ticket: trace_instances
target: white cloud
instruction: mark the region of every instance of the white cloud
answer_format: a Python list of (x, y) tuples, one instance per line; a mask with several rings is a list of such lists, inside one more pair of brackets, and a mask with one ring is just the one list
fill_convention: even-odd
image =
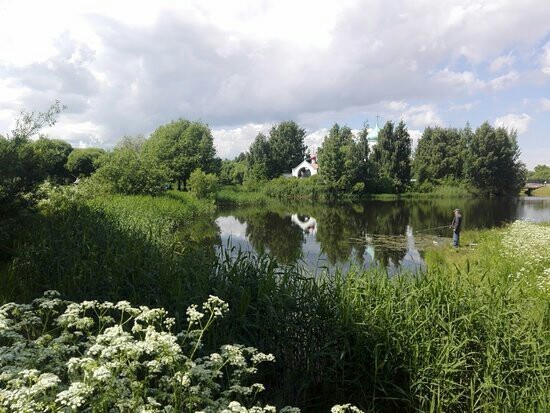
[(219, 157), (224, 158), (232, 159), (242, 152), (247, 151), (250, 145), (259, 133), (263, 133), (267, 135), (273, 124), (247, 124), (241, 127), (229, 129), (212, 129), (212, 133), (214, 138), (214, 143)]
[(308, 132), (304, 139), (305, 143), (312, 151), (312, 152), (316, 152), (322, 145), (324, 139), (327, 135), (330, 129), (327, 128), (322, 128), (314, 131)]
[(473, 107), (477, 105), (478, 102), (466, 102), (468, 103), (459, 104), (455, 104), (450, 106), (449, 110), (452, 111), (462, 111), (469, 112)]
[(514, 63), (515, 61), (515, 57), (511, 54), (513, 53), (507, 53), (509, 54), (499, 56), (491, 62), (489, 68), (491, 72), (498, 72), (508, 67), (511, 67)]
[(489, 83), (490, 87), (494, 90), (500, 90), (505, 88), (509, 86), (519, 79), (519, 75), (516, 71), (512, 71), (508, 73), (490, 80)]
[(386, 103), (385, 107), (386, 106), (389, 109), (393, 111), (402, 111), (406, 109), (408, 105), (407, 103), (401, 100), (402, 101), (393, 101)]
[(545, 98), (541, 98), (540, 101), (540, 106), (542, 111), (550, 111), (550, 99)]
[(525, 113), (519, 114), (511, 114), (513, 113), (496, 118), (494, 124), (497, 127), (503, 127), (507, 128), (511, 130), (516, 130), (518, 134), (522, 134), (526, 132), (532, 119), (529, 115)]
[(438, 83), (449, 86), (453, 89), (464, 90), (470, 93), (472, 93), (485, 87), (485, 82), (478, 78), (474, 72), (470, 71), (456, 72), (446, 68), (435, 75), (435, 79)]
[(541, 58), (541, 69), (543, 73), (550, 75), (550, 42), (549, 42), (545, 44)]
[[(59, 0), (53, 8), (49, 3), (24, 0), (5, 2), (0, 1), (0, 132), (7, 130), (9, 113), (16, 114), (17, 108), (44, 110), (56, 97), (69, 106), (68, 113), (60, 118), (59, 124), (66, 123), (67, 128), (58, 130), (62, 137), (75, 142), (112, 144), (124, 134), (149, 133), (159, 125), (179, 117), (207, 121), (216, 132), (220, 156), (231, 156), (246, 148), (255, 130), (251, 125), (265, 125), (285, 119), (308, 120), (303, 123), (316, 132), (334, 121), (359, 126), (368, 113), (372, 125), (373, 114), (404, 114), (414, 128), (441, 122), (438, 112), (439, 103), (451, 95), (459, 101), (472, 94), (489, 93), (510, 86), (522, 75), (519, 59), (547, 36), (550, 17), (550, 3), (539, 0), (516, 1), (512, 0), (460, 0), (451, 5), (435, 0), (417, 2), (372, 0), (367, 6), (360, 0), (330, 2), (281, 0), (276, 2), (243, 1), (239, 2), (193, 0), (182, 2), (162, 0), (156, 2), (71, 0)], [(491, 80), (480, 78), (479, 67), (506, 73)], [(550, 63), (542, 56), (542, 69), (550, 71)], [(411, 106), (413, 102), (425, 102), (427, 106)], [(550, 44), (546, 44), (545, 52), (550, 56)], [(11, 94), (4, 93), (8, 84)]]
[(436, 109), (434, 105), (428, 104), (413, 106), (409, 107), (406, 111), (402, 113), (401, 117), (405, 122), (415, 128), (424, 128), (428, 126), (442, 125), (444, 123), (439, 116)]

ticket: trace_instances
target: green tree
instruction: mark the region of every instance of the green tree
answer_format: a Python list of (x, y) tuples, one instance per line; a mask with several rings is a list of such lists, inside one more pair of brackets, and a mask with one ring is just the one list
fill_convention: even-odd
[(223, 160), (220, 173), (220, 183), (226, 185), (242, 185), (246, 172), (247, 168), (246, 161)]
[(379, 132), (378, 142), (373, 151), (373, 160), (376, 166), (378, 173), (382, 179), (386, 178), (390, 180), (394, 191), (399, 192), (403, 192), (410, 181), (411, 169), (411, 140), (405, 124), (402, 120), (395, 128), (393, 122), (388, 121)]
[(77, 148), (72, 151), (68, 157), (66, 165), (67, 171), (74, 177), (86, 177), (94, 173), (99, 166), (100, 160), (106, 153), (102, 148)]
[(218, 173), (221, 166), (221, 161), (215, 157), (216, 153), (211, 132), (208, 126), (202, 123), (180, 119), (158, 127), (144, 145), (144, 154), (161, 167), (165, 169), (171, 181), (177, 183), (178, 189), (185, 187), (192, 171), (199, 168), (208, 173)]
[(140, 134), (135, 136), (126, 135), (120, 139), (116, 146), (116, 149), (120, 149), (127, 148), (132, 149), (136, 151), (141, 151), (146, 142), (146, 138)]
[(68, 178), (68, 174), (65, 166), (69, 156), (73, 149), (71, 145), (63, 140), (53, 139), (49, 139), (45, 137), (40, 137), (38, 140), (32, 143), (32, 149), (35, 153), (36, 159), (42, 176), (57, 182), (61, 182), (66, 178)]
[(24, 201), (24, 194), (33, 190), (44, 178), (44, 170), (41, 168), (45, 166), (44, 157), (42, 161), (34, 149), (31, 138), (36, 137), (42, 128), (55, 125), (57, 115), (64, 109), (57, 100), (46, 112), (29, 112), (23, 109), (15, 122), (15, 128), (5, 137), (0, 136), (0, 205), (9, 208), (15, 204)]
[(215, 196), (219, 186), (218, 183), (218, 179), (216, 175), (210, 173), (208, 174), (199, 169), (194, 170), (190, 175), (189, 182), (190, 192), (194, 194), (198, 199), (213, 199)]
[(413, 165), (414, 174), (420, 183), (427, 181), (432, 182), (438, 180), (449, 178), (459, 180), (463, 178), (463, 154), (465, 147), (461, 131), (454, 128), (431, 127), (427, 127), (424, 131), (418, 143), (414, 158)]
[(326, 136), (321, 147), (318, 152), (319, 173), (327, 184), (337, 190), (349, 190), (361, 180), (361, 176), (364, 163), (359, 145), (355, 142), (353, 134), (350, 128), (346, 126), (341, 127), (336, 123), (330, 130), (328, 136)]
[(503, 127), (495, 128), (485, 121), (474, 133), (467, 149), (465, 168), (466, 178), (471, 184), (485, 193), (492, 194), (513, 194), (518, 192), (525, 182), (526, 172), (524, 164), (520, 162), (520, 152), (515, 131), (509, 131)]
[(255, 180), (266, 180), (274, 178), (276, 175), (273, 161), (271, 144), (263, 133), (259, 133), (253, 142), (250, 146), (246, 159), (247, 159), (247, 176)]
[(149, 157), (143, 156), (143, 153), (130, 147), (125, 147), (114, 150), (106, 157), (101, 167), (95, 173), (92, 178), (104, 185), (111, 191), (115, 193), (134, 195), (137, 194), (146, 194), (155, 195), (162, 192), (164, 186), (168, 181), (168, 175), (165, 169), (161, 168)]
[(358, 135), (357, 149), (359, 154), (359, 163), (360, 161), (359, 172), (360, 178), (362, 181), (366, 181), (372, 178), (372, 172), (369, 159), (370, 151), (368, 140), (368, 130), (369, 126), (366, 121)]
[(528, 177), (528, 179), (534, 180), (545, 181), (550, 181), (550, 166), (544, 165), (540, 164), (542, 165), (539, 165), (535, 166), (534, 170), (529, 172)]
[(299, 127), (297, 123), (293, 121), (285, 121), (271, 128), (269, 135), (269, 140), (273, 161), (273, 174), (277, 176), (284, 173), (289, 173), (293, 167), (297, 166), (304, 158), (307, 148), (304, 143), (304, 138), (306, 134), (305, 129)]

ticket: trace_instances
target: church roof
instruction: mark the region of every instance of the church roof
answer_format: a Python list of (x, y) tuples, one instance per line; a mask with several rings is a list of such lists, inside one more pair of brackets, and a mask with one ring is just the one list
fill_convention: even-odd
[(380, 128), (377, 121), (375, 126), (368, 134), (367, 138), (369, 142), (377, 142), (378, 140), (378, 136), (381, 129)]

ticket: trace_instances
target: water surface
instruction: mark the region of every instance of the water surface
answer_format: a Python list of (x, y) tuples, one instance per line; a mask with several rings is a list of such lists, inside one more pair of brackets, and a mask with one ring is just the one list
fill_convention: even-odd
[(539, 221), (550, 221), (550, 198), (521, 197), (517, 198), (400, 200), (388, 201), (369, 201), (332, 205), (316, 203), (275, 204), (261, 207), (250, 206), (238, 208), (220, 208), (215, 224), (219, 230), (221, 248), (233, 247), (273, 255), (282, 263), (289, 265), (303, 263), (313, 270), (323, 267), (347, 267), (351, 264), (367, 267), (376, 265), (385, 267), (392, 271), (400, 267), (415, 269), (423, 266), (423, 251), (427, 246), (450, 244), (452, 233), (448, 226), (452, 219), (453, 209), (460, 208), (463, 212), (463, 229), (491, 228), (519, 219)]

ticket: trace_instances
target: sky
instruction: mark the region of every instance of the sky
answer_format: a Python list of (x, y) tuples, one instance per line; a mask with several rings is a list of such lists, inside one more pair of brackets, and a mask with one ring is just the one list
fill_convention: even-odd
[(537, 164), (550, 164), (550, 0), (423, 0), (253, 1), (249, 0), (151, 1), (53, 1), (0, 0), (0, 135), (10, 133), (20, 109), (44, 111), (58, 98), (66, 107), (55, 126), (45, 131), (49, 136), (64, 139), (76, 147), (98, 146), (110, 149), (123, 135), (148, 135), (161, 125), (179, 118), (202, 121), (210, 125), (219, 157), (231, 158), (246, 150), (258, 132), (267, 132), (277, 121), (294, 120), (307, 130), (306, 143), (314, 148), (320, 146), (327, 131), (336, 122), (357, 129), (368, 123), (404, 120), (415, 142), (427, 125), (463, 127), (468, 121), (474, 128), (485, 121), (516, 130), (523, 160), (531, 170)]

